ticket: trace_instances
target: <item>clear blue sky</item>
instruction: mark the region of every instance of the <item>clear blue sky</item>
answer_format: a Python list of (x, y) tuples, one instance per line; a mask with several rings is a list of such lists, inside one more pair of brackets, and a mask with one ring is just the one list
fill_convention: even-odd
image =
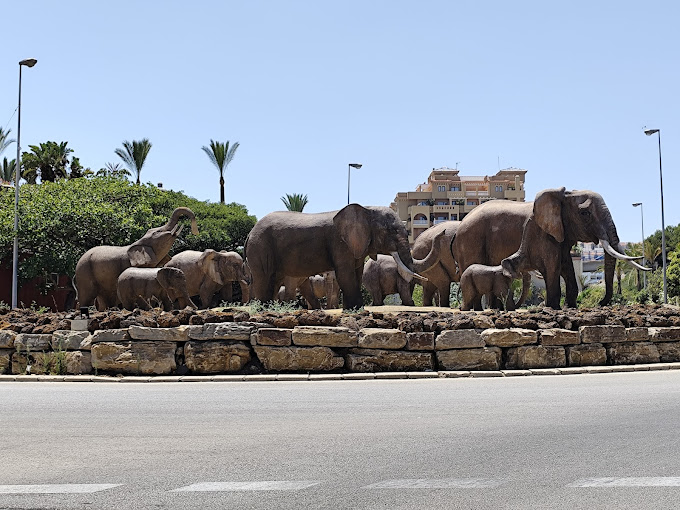
[[(680, 223), (676, 191), (680, 185), (679, 31), (680, 3), (673, 1), (418, 1), (162, 1), (24, 1), (3, 3), (3, 50), (0, 54), (0, 124), (16, 133), (16, 110), (19, 59), (38, 58), (38, 65), (22, 73), (22, 145), (66, 140), (83, 165), (96, 170), (119, 159), (113, 152), (125, 140), (149, 138), (153, 145), (141, 178), (204, 200), (219, 201), (218, 173), (200, 148), (212, 139), (241, 143), (226, 176), (226, 200), (242, 203), (259, 218), (283, 207), (279, 197), (289, 192), (309, 195), (308, 213), (341, 208), (347, 201), (347, 163), (358, 162), (364, 167), (352, 173), (351, 199), (365, 205), (389, 205), (398, 191), (413, 190), (436, 167), (457, 165), (463, 175), (485, 175), (510, 166), (527, 169), (527, 200), (544, 188), (591, 189), (601, 193), (610, 207), (622, 240), (640, 240), (640, 211), (630, 203), (643, 201), (646, 236), (661, 226), (657, 138), (643, 135), (642, 126), (661, 128), (667, 225)], [(13, 145), (2, 155), (12, 158), (16, 149)]]

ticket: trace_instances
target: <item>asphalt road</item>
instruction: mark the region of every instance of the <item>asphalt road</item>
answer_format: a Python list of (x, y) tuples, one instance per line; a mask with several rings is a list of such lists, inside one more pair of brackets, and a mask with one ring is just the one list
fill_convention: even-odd
[(76, 383), (2, 383), (0, 387), (0, 508), (91, 509), (219, 508), (298, 509), (302, 508), (357, 509), (485, 508), (502, 509), (577, 509), (584, 508), (651, 509), (680, 507), (680, 371), (505, 378), (288, 382), (120, 384)]

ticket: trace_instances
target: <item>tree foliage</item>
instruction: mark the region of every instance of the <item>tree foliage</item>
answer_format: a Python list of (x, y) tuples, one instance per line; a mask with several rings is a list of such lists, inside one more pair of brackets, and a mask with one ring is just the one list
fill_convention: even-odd
[(74, 151), (67, 146), (68, 142), (62, 142), (58, 143), (51, 141), (35, 145), (30, 145), (31, 152), (24, 152), (22, 155), (22, 177), (28, 182), (34, 184), (39, 177), (42, 182), (53, 182), (61, 178), (66, 178), (68, 175), (68, 169), (71, 163), (68, 156)]
[[(164, 224), (177, 206), (191, 207), (196, 216), (200, 234), (194, 237), (186, 227), (174, 245), (170, 255), (188, 249), (238, 250), (244, 244), (246, 236), (257, 220), (241, 204), (224, 205), (199, 201), (180, 192), (166, 191), (149, 185), (137, 186), (122, 177), (98, 176), (87, 179), (65, 179), (38, 185), (24, 184), (20, 190), (20, 278), (24, 279), (56, 273), (74, 275), (77, 260), (90, 248), (100, 245), (127, 245), (142, 237), (147, 229)], [(5, 191), (0, 193), (0, 259), (10, 264), (13, 239), (13, 207), (14, 193)]]
[(210, 146), (203, 146), (202, 149), (219, 172), (220, 178), (220, 203), (224, 204), (225, 200), (224, 187), (225, 182), (224, 178), (224, 174), (228, 166), (231, 162), (240, 144), (236, 141), (230, 148), (230, 142), (228, 141), (225, 143), (215, 141), (211, 139), (210, 142)]
[(130, 171), (135, 173), (136, 177), (136, 182), (139, 186), (141, 173), (147, 157), (152, 147), (152, 144), (147, 137), (142, 139), (143, 140), (130, 142), (126, 140), (123, 143), (123, 148), (115, 149), (115, 153), (121, 158)]
[(4, 131), (2, 127), (0, 127), (0, 154), (2, 154), (8, 147), (12, 143), (16, 140), (8, 138), (11, 131), (11, 129)]
[(303, 211), (308, 202), (308, 198), (307, 195), (297, 194), (286, 194), (286, 196), (281, 198), (288, 211), (304, 212)]

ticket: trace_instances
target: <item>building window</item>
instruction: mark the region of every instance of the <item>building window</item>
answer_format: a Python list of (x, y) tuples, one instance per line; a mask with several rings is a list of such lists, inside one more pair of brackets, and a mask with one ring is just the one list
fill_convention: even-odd
[(475, 201), (469, 200), (467, 202), (468, 207), (469, 206), (475, 206), (478, 204)]
[(442, 185), (438, 185), (437, 188), (438, 192), (445, 192), (446, 190), (446, 186)]
[(451, 216), (451, 220), (453, 220), (457, 221), (458, 217), (457, 214), (452, 214)]
[(451, 186), (450, 191), (460, 191), (460, 186)]
[(501, 192), (503, 191), (503, 187), (502, 185), (499, 185), (495, 186), (495, 191), (497, 192)]
[(449, 205), (449, 202), (446, 200), (440, 200), (436, 202), (436, 205)]

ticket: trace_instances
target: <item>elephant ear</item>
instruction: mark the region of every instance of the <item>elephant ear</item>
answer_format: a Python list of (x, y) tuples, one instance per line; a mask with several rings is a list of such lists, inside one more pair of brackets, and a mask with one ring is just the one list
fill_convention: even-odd
[(150, 246), (144, 245), (133, 245), (126, 251), (130, 262), (133, 267), (149, 267), (155, 259), (155, 252)]
[(370, 215), (368, 210), (357, 204), (350, 204), (342, 209), (334, 216), (333, 221), (334, 227), (337, 234), (340, 238), (348, 247), (354, 259), (363, 259), (371, 242), (371, 238)]
[(211, 280), (221, 285), (225, 285), (219, 269), (219, 260), (216, 258), (218, 254), (215, 250), (209, 249), (203, 252), (198, 261), (199, 265), (205, 272)]
[(533, 211), (534, 219), (539, 227), (559, 242), (564, 242), (564, 229), (561, 212), (562, 204), (565, 194), (565, 188), (551, 190), (545, 190), (538, 193), (534, 202)]

